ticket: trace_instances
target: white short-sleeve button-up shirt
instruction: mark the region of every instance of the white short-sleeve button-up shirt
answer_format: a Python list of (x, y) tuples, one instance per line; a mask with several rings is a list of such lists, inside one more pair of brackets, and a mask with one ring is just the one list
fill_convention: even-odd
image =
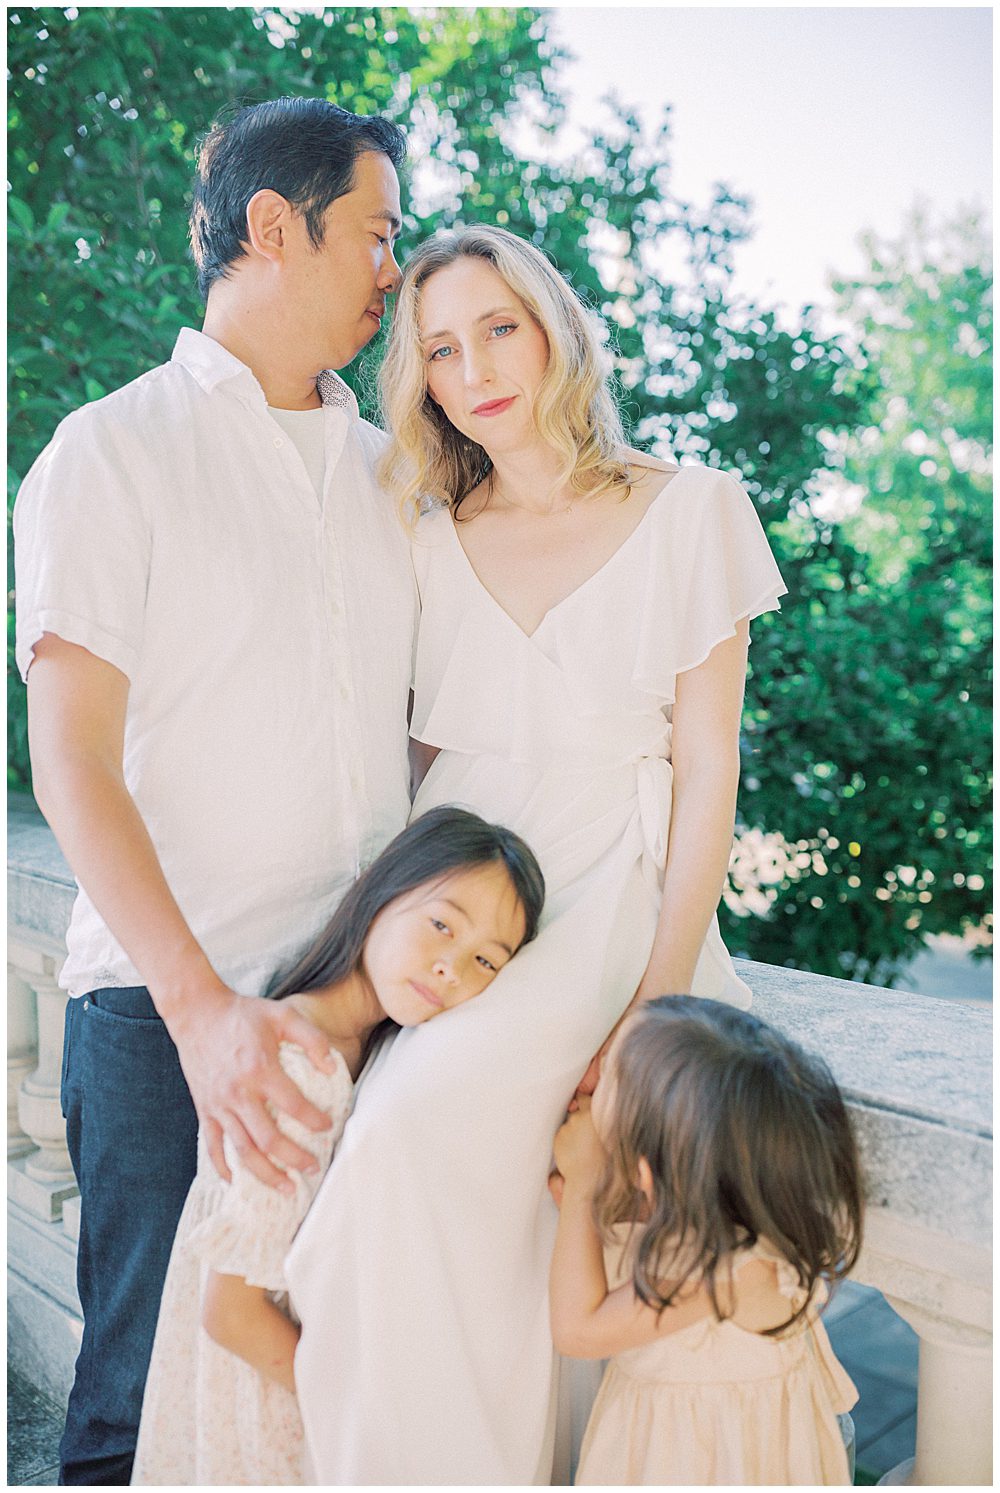
[[(25, 678), (38, 640), (47, 630), (86, 648), (122, 671), (130, 681), (124, 756), (124, 777), (151, 834), (169, 885), (220, 978), (246, 994), (259, 993), (318, 933), (352, 878), (405, 823), (409, 805), (406, 715), (417, 601), (407, 539), (391, 501), (376, 485), (372, 468), (386, 437), (359, 417), (352, 391), (330, 371), (317, 381), (326, 415), (325, 484), (320, 500), (294, 443), (284, 437), (252, 372), (212, 339), (185, 328), (170, 361), (64, 420), (26, 478), (15, 507), (18, 665)], [(104, 985), (140, 985), (140, 977), (82, 889), (74, 907), (61, 983), (74, 995)]]

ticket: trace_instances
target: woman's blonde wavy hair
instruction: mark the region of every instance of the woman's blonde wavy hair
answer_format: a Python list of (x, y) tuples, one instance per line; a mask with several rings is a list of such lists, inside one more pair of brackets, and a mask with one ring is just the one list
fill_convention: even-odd
[(397, 296), (387, 351), (380, 371), (379, 390), (383, 421), (393, 438), (379, 465), (379, 480), (395, 496), (405, 520), (411, 525), (428, 501), (457, 508), (492, 468), (486, 451), (455, 428), (428, 394), (426, 359), (421, 348), (420, 301), (422, 288), (433, 274), (464, 257), (486, 260), (520, 299), (547, 339), (550, 357), (536, 396), (533, 418), (540, 437), (564, 459), (562, 478), (580, 495), (596, 496), (622, 484), (627, 497), (632, 471), (622, 452), (625, 442), (619, 413), (610, 389), (611, 359), (603, 343), (603, 326), (537, 248), (507, 230), (489, 225), (475, 225), (437, 234), (420, 245), (408, 259)]

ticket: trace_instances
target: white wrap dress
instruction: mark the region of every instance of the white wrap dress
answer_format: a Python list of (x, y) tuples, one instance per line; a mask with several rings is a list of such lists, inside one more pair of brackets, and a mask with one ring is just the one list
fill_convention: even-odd
[[(557, 1215), (546, 1188), (552, 1141), (578, 1080), (639, 985), (658, 918), (671, 808), (671, 714), (677, 674), (701, 664), (739, 621), (775, 607), (785, 589), (750, 500), (738, 483), (720, 471), (691, 465), (677, 471), (612, 558), (525, 635), (485, 589), (468, 562), (449, 511), (432, 512), (419, 525), (413, 553), (422, 607), (414, 685), (413, 736), (441, 749), (416, 796), (414, 817), (440, 803), (458, 803), (517, 830), (537, 853), (547, 882), (542, 930), (479, 998), (431, 1023), (400, 1033), (361, 1083), (351, 1123), (287, 1262), (291, 1299), (303, 1325), (296, 1372), (311, 1472), (320, 1484), (522, 1485), (551, 1482), (558, 1378), (548, 1325), (547, 1278)], [(692, 983), (694, 994), (749, 1005), (713, 919)]]

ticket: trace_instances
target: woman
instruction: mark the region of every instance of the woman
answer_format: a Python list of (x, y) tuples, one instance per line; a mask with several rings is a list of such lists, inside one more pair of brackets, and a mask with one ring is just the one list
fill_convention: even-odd
[(541, 253), (502, 229), (477, 227), (428, 241), (408, 260), (383, 373), (383, 403), (394, 438), (385, 460), (385, 479), (407, 509), (429, 495), (441, 505), (418, 523), (413, 550), (422, 603), (412, 734), (432, 759), (413, 812), (454, 801), (518, 830), (537, 853), (549, 895), (540, 937), (477, 1003), (429, 1029), (400, 1034), (363, 1085), (342, 1148), (288, 1261), (294, 1302), (304, 1325), (296, 1372), (314, 1474), (321, 1483), (531, 1484), (551, 1481), (557, 1398), (545, 1287), (557, 1215), (546, 1188), (553, 1134), (586, 1067), (632, 999), (686, 991), (748, 1005), (750, 993), (735, 975), (714, 919), (731, 848), (749, 619), (774, 605), (784, 588), (748, 497), (729, 476), (701, 467), (679, 469), (625, 448), (609, 388), (599, 328)]

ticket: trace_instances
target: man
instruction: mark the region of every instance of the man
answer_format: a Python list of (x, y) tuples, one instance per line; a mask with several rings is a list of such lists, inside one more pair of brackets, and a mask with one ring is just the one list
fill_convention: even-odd
[(228, 1177), (222, 1138), (263, 1181), (290, 1190), (287, 1172), (312, 1160), (276, 1127), (274, 1109), (317, 1130), (327, 1122), (278, 1067), (278, 1042), (297, 1041), (320, 1068), (331, 1063), (324, 1038), (286, 1005), (255, 1000), (321, 927), (350, 879), (404, 824), (408, 808), (405, 715), (416, 607), (404, 531), (371, 475), (381, 440), (337, 374), (373, 337), (398, 278), (400, 130), (383, 119), (357, 117), (319, 100), (283, 99), (243, 109), (210, 133), (201, 150), (191, 221), (192, 247), (207, 305), (203, 331), (182, 330), (171, 361), (65, 420), (27, 477), (17, 503), (18, 661), (28, 685), (29, 734), (36, 796), (80, 882), (61, 979), (69, 993), (62, 1107), (82, 1200), (78, 1274), (85, 1326), (61, 1449), (61, 1483), (127, 1485), (161, 1288), (177, 1219), (195, 1168), (197, 1122), (218, 1171)]

